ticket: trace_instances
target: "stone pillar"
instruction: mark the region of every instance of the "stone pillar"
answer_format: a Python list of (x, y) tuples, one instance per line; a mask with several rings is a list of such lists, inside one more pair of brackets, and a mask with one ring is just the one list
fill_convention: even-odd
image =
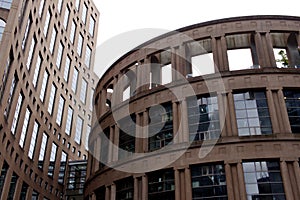
[(294, 161), (293, 164), (294, 172), (297, 185), (297, 191), (295, 191), (298, 196), (300, 196), (300, 174), (299, 165), (298, 161)]
[(192, 182), (190, 168), (188, 167), (186, 167), (184, 173), (185, 171), (185, 188), (186, 200), (188, 200), (192, 199), (192, 186), (191, 184)]
[(247, 198), (246, 190), (245, 185), (243, 170), (242, 164), (240, 161), (238, 164), (237, 162), (237, 167), (238, 179), (239, 187), (240, 197), (238, 197), (242, 200), (246, 200)]
[(230, 117), (230, 123), (226, 125), (232, 126), (231, 127), (231, 132), (228, 133), (228, 136), (238, 136), (238, 131), (235, 112), (234, 100), (232, 92), (229, 92), (228, 95), (228, 106), (229, 106), (228, 110)]
[(292, 132), (289, 120), (287, 111), (285, 102), (284, 95), (282, 89), (279, 89), (278, 92), (278, 100), (279, 104), (278, 111), (279, 111), (282, 118), (281, 120), (280, 120), (283, 126), (283, 133), (290, 134), (288, 133), (292, 133)]
[(148, 200), (148, 177), (145, 175), (143, 175), (142, 178), (142, 200)]
[(148, 110), (145, 110), (143, 113), (143, 130), (142, 128), (143, 134), (142, 132), (143, 136), (143, 152), (147, 152), (148, 150), (148, 125), (149, 119), (148, 114)]
[(183, 99), (181, 102), (181, 109), (182, 113), (181, 114), (181, 119), (180, 117), (181, 121), (182, 133), (183, 135), (182, 142), (189, 142), (189, 132), (188, 115), (188, 108), (186, 99)]
[(111, 186), (111, 196), (110, 200), (117, 200), (116, 197), (116, 186), (117, 185), (113, 184)]
[(228, 199), (235, 200), (234, 189), (232, 175), (231, 168), (230, 164), (226, 163), (225, 164), (225, 174), (226, 178), (227, 190)]
[(118, 155), (119, 151), (117, 150), (119, 150), (118, 145), (119, 147), (119, 139), (120, 129), (117, 125), (117, 123), (114, 128), (114, 132), (112, 134), (114, 135), (112, 143), (112, 160), (113, 162), (118, 160)]
[(219, 72), (225, 71), (229, 71), (229, 66), (227, 54), (227, 47), (226, 38), (223, 36), (219, 36), (217, 37), (213, 37), (212, 40), (212, 50), (214, 63), (216, 68), (215, 71), (221, 71)]
[(289, 176), (288, 168), (287, 167), (287, 163), (285, 161), (281, 161), (280, 163), (280, 167), (282, 176), (284, 191), (285, 191), (286, 199), (293, 200), (294, 200), (293, 194), (292, 191), (291, 184)]
[(175, 176), (175, 200), (181, 200), (181, 190), (180, 183), (181, 185), (180, 180), (180, 173), (178, 169), (176, 169), (174, 170)]
[(173, 122), (173, 140), (174, 144), (176, 143), (180, 143), (181, 141), (181, 134), (179, 129), (178, 131), (180, 121), (179, 118), (180, 117), (178, 111), (178, 103), (176, 102), (172, 102), (172, 110), (173, 114), (172, 112)]
[(274, 103), (273, 94), (272, 90), (268, 89), (267, 89), (266, 93), (267, 101), (269, 109), (269, 112), (271, 117), (271, 121), (272, 125), (273, 133), (277, 134), (280, 133), (279, 122), (278, 120), (276, 111)]

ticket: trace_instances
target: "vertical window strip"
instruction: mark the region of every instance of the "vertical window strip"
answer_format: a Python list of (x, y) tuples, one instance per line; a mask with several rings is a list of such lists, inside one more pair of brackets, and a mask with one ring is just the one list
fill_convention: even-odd
[(62, 96), (60, 96), (59, 105), (57, 114), (56, 123), (60, 126), (61, 124), (63, 113), (64, 106), (65, 100)]
[(70, 10), (67, 6), (66, 8), (64, 18), (64, 24), (63, 22), (64, 29), (67, 29), (69, 19), (70, 11)]
[(63, 2), (63, 0), (58, 0), (58, 12), (61, 13), (62, 6)]
[(53, 176), (54, 172), (56, 159), (57, 149), (57, 145), (54, 143), (52, 143), (52, 146), (50, 156), (50, 160), (48, 168), (48, 174), (51, 178)]
[(39, 130), (39, 125), (35, 120), (34, 125), (34, 126), (31, 138), (30, 146), (28, 154), (28, 157), (31, 159), (33, 159), (33, 157), (35, 149), (37, 139), (37, 135)]
[(45, 152), (47, 144), (48, 138), (48, 136), (44, 131), (43, 136), (40, 150), (39, 159), (38, 167), (41, 168), (43, 167)]
[(15, 76), (17, 75), (14, 75), (11, 85), (9, 93), (9, 96), (7, 102), (7, 107), (5, 108), (4, 115), (6, 118), (7, 119), (11, 108), (12, 98), (14, 94), (15, 90), (15, 87), (18, 81), (18, 77)]
[(72, 81), (72, 88), (71, 88), (74, 93), (76, 93), (77, 88), (78, 76), (78, 71), (75, 67), (74, 69)]
[(55, 96), (57, 88), (56, 87), (53, 83), (52, 85), (50, 95), (48, 107), (48, 111), (50, 115), (52, 115), (54, 102), (55, 102)]
[(28, 125), (30, 120), (31, 111), (27, 108), (26, 107), (26, 112), (23, 125), (20, 138), (19, 145), (22, 149), (24, 146), (24, 144), (25, 142), (28, 129)]
[(62, 43), (63, 42), (60, 42), (58, 50), (57, 58), (56, 63), (57, 68), (60, 69), (63, 56), (64, 47)]
[(88, 9), (85, 3), (84, 4), (82, 12), (82, 20), (84, 24), (86, 23), (87, 13), (87, 9)]
[(90, 47), (88, 45), (86, 48), (85, 63), (85, 64), (89, 69), (90, 67), (91, 55), (92, 51)]
[(51, 54), (53, 54), (53, 52), (54, 48), (57, 35), (57, 31), (55, 27), (53, 27), (53, 29), (50, 43), (49, 48)]
[(77, 116), (76, 129), (75, 137), (74, 139), (77, 144), (80, 144), (81, 142), (82, 129), (83, 123), (83, 119), (81, 117)]
[(72, 22), (70, 34), (70, 40), (73, 45), (74, 43), (76, 29), (76, 24), (73, 19)]
[(67, 83), (68, 81), (69, 73), (71, 62), (71, 60), (69, 56), (67, 56), (65, 66), (64, 75), (64, 79)]
[(26, 26), (24, 36), (23, 38), (21, 48), (22, 46), (22, 50), (24, 50), (27, 40), (29, 31), (31, 26), (32, 21), (31, 16), (29, 16)]
[(93, 98), (95, 90), (93, 89), (91, 90), (90, 99), (90, 106), (89, 104), (90, 111), (93, 111)]
[(94, 34), (95, 24), (95, 19), (91, 16), (90, 15), (89, 29), (89, 33), (93, 38)]
[(83, 39), (83, 38), (82, 34), (79, 34), (78, 43), (77, 48), (77, 52), (80, 57), (82, 54)]
[(42, 0), (40, 1), (39, 12), (39, 17), (43, 16), (42, 15), (45, 2), (46, 1)]
[(69, 134), (70, 136), (72, 123), (73, 115), (73, 110), (69, 105), (68, 110), (68, 112), (66, 125), (65, 132), (68, 136)]
[(11, 132), (14, 136), (15, 134), (15, 132), (17, 127), (17, 123), (19, 119), (19, 115), (21, 107), (23, 100), (23, 96), (20, 92), (18, 99), (18, 101), (16, 107), (14, 116), (11, 128)]
[(76, 10), (78, 11), (79, 10), (80, 0), (76, 0), (75, 5)]
[(88, 125), (86, 131), (85, 146), (85, 148), (88, 152), (89, 148), (89, 136), (91, 132), (91, 127), (92, 126)]
[(29, 50), (26, 66), (28, 71), (29, 69), (30, 71), (33, 55), (34, 55), (34, 51), (36, 43), (36, 41), (35, 37), (33, 37), (31, 43), (31, 45)]
[(48, 10), (47, 13), (45, 21), (44, 29), (43, 31), (45, 38), (47, 35), (49, 26), (51, 15), (50, 10)]
[(82, 79), (81, 88), (80, 96), (80, 100), (85, 104), (86, 100), (87, 84), (87, 83), (85, 79)]
[(36, 88), (37, 81), (38, 79), (41, 66), (42, 62), (42, 58), (40, 54), (39, 54), (37, 59), (35, 71), (34, 73), (33, 80), (32, 82), (34, 87)]
[(45, 71), (42, 84), (40, 95), (40, 99), (43, 103), (44, 101), (45, 93), (48, 81), (49, 75), (50, 74), (46, 71)]
[(66, 169), (67, 159), (67, 155), (63, 150), (62, 153), (61, 159), (59, 172), (58, 183), (63, 184), (64, 182), (65, 173)]

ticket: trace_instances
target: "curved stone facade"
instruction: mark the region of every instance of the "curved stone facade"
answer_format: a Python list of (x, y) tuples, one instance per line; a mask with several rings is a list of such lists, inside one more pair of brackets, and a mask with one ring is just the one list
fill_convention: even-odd
[[(1, 22), (0, 33), (2, 37), (0, 44), (0, 114), (0, 199), (67, 199), (67, 193), (81, 195), (73, 191), (74, 179), (68, 179), (67, 172), (69, 161), (82, 160), (87, 160), (86, 140), (85, 136), (90, 129), (92, 114), (91, 95), (98, 79), (93, 70), (94, 52), (96, 48), (96, 43), (99, 12), (91, 0), (64, 1), (40, 0), (31, 1), (25, 0), (0, 0), (0, 19), (6, 21), (5, 28)], [(83, 190), (83, 183), (77, 185)], [(72, 23), (77, 24), (74, 30)], [(90, 46), (91, 52), (87, 51)]]
[(288, 16), (249, 16), (225, 19), (202, 23), (180, 29), (163, 35), (143, 44), (123, 56), (108, 69), (97, 85), (94, 98), (96, 111), (93, 129), (89, 141), (88, 179), (85, 190), (86, 199), (188, 199), (275, 199), (297, 199), (300, 194), (300, 174), (298, 161), (300, 156), (300, 91), (300, 18)]

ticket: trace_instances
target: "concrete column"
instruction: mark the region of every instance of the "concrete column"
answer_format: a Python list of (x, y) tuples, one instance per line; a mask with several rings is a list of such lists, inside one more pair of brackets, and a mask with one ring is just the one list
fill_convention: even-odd
[(273, 133), (277, 134), (280, 133), (279, 122), (277, 116), (276, 110), (275, 108), (273, 96), (272, 91), (273, 90), (267, 89), (266, 93), (267, 101), (269, 109), (269, 112), (271, 117), (271, 121), (272, 125)]
[(20, 198), (21, 188), (22, 190), (22, 185), (23, 181), (18, 178), (16, 185), (16, 187), (14, 193), (14, 199), (19, 199)]
[(246, 190), (245, 185), (244, 176), (243, 172), (242, 163), (240, 162), (238, 163), (237, 164), (237, 170), (238, 176), (239, 190), (240, 196), (238, 197), (242, 200), (246, 200), (247, 198)]
[(100, 108), (100, 116), (101, 116), (105, 113), (107, 109), (106, 102), (107, 93), (106, 89), (103, 89), (100, 93), (100, 102), (99, 100)]
[(227, 190), (228, 199), (235, 200), (234, 189), (232, 175), (231, 168), (230, 164), (226, 163), (225, 166), (225, 174), (226, 178)]
[(135, 152), (140, 153), (144, 152), (143, 151), (143, 134), (142, 130), (143, 132), (141, 125), (142, 125), (143, 115), (138, 113), (136, 113), (136, 131), (135, 148)]
[(212, 50), (214, 63), (216, 68), (218, 68), (218, 69), (214, 71), (221, 71), (219, 72), (225, 71), (229, 71), (229, 67), (227, 55), (227, 49), (226, 38), (223, 36), (220, 37), (213, 37), (212, 40)]
[(282, 118), (281, 122), (283, 126), (283, 133), (288, 133), (286, 134), (292, 133), (292, 132), (289, 120), (287, 111), (285, 102), (284, 95), (282, 89), (279, 89), (278, 91), (278, 95), (279, 109), (278, 109), (280, 112)]
[(172, 102), (172, 109), (173, 115), (172, 113), (173, 119), (173, 138), (174, 138), (173, 140), (174, 144), (179, 143), (182, 141), (181, 134), (179, 130), (178, 131), (180, 121), (179, 120), (178, 106), (177, 102)]
[(0, 199), (7, 199), (10, 186), (11, 179), (13, 172), (14, 171), (10, 168), (9, 167), (5, 178), (5, 179), (2, 190), (2, 195)]
[(190, 168), (186, 167), (184, 172), (185, 174), (185, 190), (186, 200), (191, 200), (192, 198), (192, 184), (191, 186), (192, 180), (191, 175)]
[(188, 115), (188, 108), (186, 99), (183, 99), (181, 102), (181, 112), (182, 110), (181, 117), (181, 123), (183, 138), (182, 137), (182, 142), (189, 142), (189, 132)]
[(226, 135), (226, 130), (225, 121), (226, 117), (227, 105), (226, 106), (227, 101), (225, 100), (224, 102), (224, 98), (226, 98), (226, 94), (218, 93), (217, 95), (218, 103), (219, 115), (220, 123), (219, 121), (220, 125), (220, 135), (221, 133), (220, 137), (222, 136), (226, 136), (225, 133)]
[(111, 126), (110, 129), (109, 143), (108, 150), (109, 148), (108, 153), (108, 163), (109, 163), (113, 161), (113, 155), (114, 151), (113, 153), (114, 149), (113, 150), (114, 146), (113, 148), (114, 144), (114, 138), (115, 126)]
[(235, 108), (234, 104), (234, 100), (232, 92), (229, 92), (228, 95), (228, 106), (229, 106), (228, 110), (230, 117), (230, 124), (227, 124), (231, 126), (231, 133), (228, 133), (228, 136), (238, 136), (238, 131), (236, 119)]
[(136, 177), (134, 177), (134, 194), (133, 199), (135, 200), (139, 200), (139, 191), (138, 178)]
[(148, 150), (148, 125), (149, 119), (148, 114), (148, 110), (145, 110), (143, 113), (143, 134), (142, 132), (143, 136), (143, 152), (147, 152)]
[(148, 200), (148, 177), (145, 175), (143, 175), (142, 178), (142, 200)]
[(106, 187), (105, 196), (105, 200), (111, 200), (111, 190), (110, 186), (108, 186)]
[(119, 148), (118, 149), (119, 145), (119, 139), (120, 129), (116, 124), (114, 127), (114, 132), (112, 134), (114, 135), (112, 143), (112, 149), (111, 147), (112, 153), (112, 161), (116, 161), (118, 160)]
[(181, 200), (181, 190), (180, 183), (181, 185), (180, 177), (180, 173), (178, 169), (176, 169), (174, 170), (175, 176), (175, 200)]
[(299, 165), (298, 161), (294, 161), (293, 164), (294, 172), (297, 185), (297, 191), (295, 191), (298, 196), (300, 196), (300, 174)]
[(285, 161), (281, 161), (280, 163), (280, 167), (282, 176), (284, 191), (285, 191), (286, 199), (293, 200), (294, 200), (293, 193), (290, 180), (289, 175), (288, 169), (287, 167), (287, 163)]

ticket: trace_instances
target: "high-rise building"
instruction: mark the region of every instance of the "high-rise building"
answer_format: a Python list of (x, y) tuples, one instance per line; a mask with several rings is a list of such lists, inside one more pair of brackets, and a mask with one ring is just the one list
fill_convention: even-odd
[(0, 75), (1, 79), (0, 90), (0, 199), (55, 199), (66, 198), (66, 189), (72, 190), (71, 183), (78, 184), (72, 177), (66, 175), (69, 161), (87, 160), (87, 137), (91, 129), (93, 91), (98, 80), (93, 68), (99, 16), (99, 12), (91, 0), (37, 0), (33, 1), (25, 0), (0, 0)]
[(249, 199), (300, 199), (300, 170), (299, 166), (300, 146), (300, 18), (291, 16), (248, 16), (216, 20), (185, 27), (150, 40), (124, 55), (111, 66), (101, 78), (95, 90), (95, 108), (96, 114), (89, 142), (90, 152), (87, 169), (88, 179), (86, 183), (85, 199), (109, 200), (113, 199), (140, 200), (181, 200), (228, 199), (232, 200)]

